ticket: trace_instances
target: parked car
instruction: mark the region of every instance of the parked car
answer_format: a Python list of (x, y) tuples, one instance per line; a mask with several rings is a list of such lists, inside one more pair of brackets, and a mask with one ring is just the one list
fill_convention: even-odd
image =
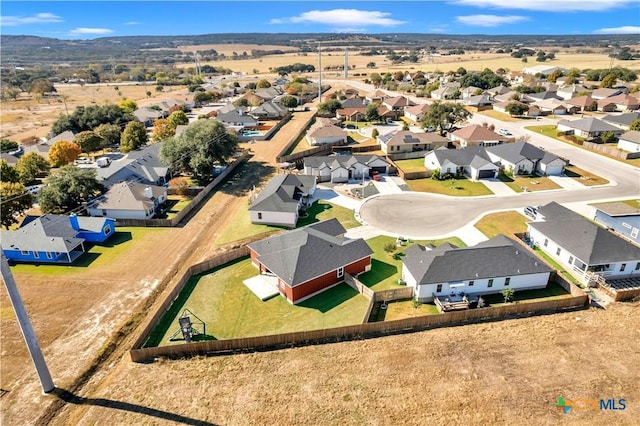
[(500, 128), (502, 129), (499, 129), (498, 133), (501, 135), (507, 136), (511, 136), (513, 134), (510, 131), (504, 128)]
[(524, 212), (526, 215), (534, 219), (536, 218), (539, 206), (527, 206), (526, 208), (525, 206)]
[(100, 167), (108, 167), (111, 163), (111, 159), (108, 157), (101, 157), (96, 160), (96, 164)]
[(87, 158), (79, 158), (75, 160), (75, 164), (92, 164), (92, 163), (91, 159)]

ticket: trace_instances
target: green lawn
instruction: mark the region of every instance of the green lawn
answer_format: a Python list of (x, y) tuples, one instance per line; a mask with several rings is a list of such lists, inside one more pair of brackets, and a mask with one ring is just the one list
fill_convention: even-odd
[(396, 165), (403, 171), (407, 173), (422, 171), (426, 171), (426, 168), (424, 164), (425, 161), (424, 158), (418, 158), (414, 159), (402, 160), (395, 161)]
[(193, 197), (189, 196), (175, 195), (169, 195), (167, 198), (168, 210), (166, 210), (163, 218), (170, 219), (174, 218), (179, 213), (187, 206), (189, 205)]
[(530, 120), (527, 118), (522, 119), (524, 118), (519, 119), (511, 116), (508, 114), (503, 113), (499, 111), (491, 110), (487, 110), (483, 111), (479, 111), (477, 114), (483, 115), (497, 119), (501, 121), (508, 122), (515, 122), (523, 120)]
[(531, 176), (518, 176), (510, 177), (501, 173), (498, 178), (515, 192), (524, 192), (524, 188), (526, 188), (528, 192), (532, 192), (544, 190), (560, 189), (563, 188), (547, 177)]
[[(241, 240), (255, 235), (271, 233), (288, 228), (256, 224), (251, 223), (247, 204), (245, 208), (231, 219), (232, 220), (216, 241), (216, 245), (223, 245), (235, 241)], [(355, 218), (353, 211), (340, 206), (335, 205), (323, 200), (317, 200), (307, 211), (308, 217), (299, 218), (297, 227), (303, 226), (320, 221), (332, 218), (337, 218), (346, 229), (361, 225)]]
[(475, 227), (489, 238), (492, 238), (500, 233), (508, 236), (512, 236), (517, 233), (523, 233), (527, 231), (527, 226), (526, 224), (530, 219), (520, 213), (513, 211), (509, 211), (505, 212), (500, 212), (486, 215), (475, 224)]
[(398, 280), (401, 276), (402, 264), (402, 257), (393, 258), (396, 253), (403, 253), (408, 247), (414, 243), (419, 243), (423, 245), (432, 244), (437, 246), (445, 242), (449, 242), (459, 247), (463, 247), (466, 245), (459, 239), (454, 237), (440, 240), (430, 240), (410, 242), (406, 246), (398, 247), (394, 253), (390, 254), (384, 250), (384, 246), (388, 243), (395, 243), (397, 239), (387, 236), (380, 236), (367, 240), (367, 243), (374, 252), (372, 259), (372, 266), (371, 271), (361, 274), (358, 278), (367, 286), (376, 291), (402, 287), (402, 285), (398, 284)]
[(115, 234), (103, 243), (90, 246), (85, 253), (72, 264), (68, 265), (60, 264), (56, 265), (42, 264), (38, 265), (24, 264), (17, 264), (11, 268), (15, 274), (63, 275), (76, 272), (79, 268), (109, 266), (117, 263), (119, 258), (126, 255), (131, 248), (134, 241), (138, 243), (148, 235), (154, 233), (163, 232), (167, 232), (168, 228), (122, 227), (117, 227)]
[(440, 314), (435, 304), (426, 303), (422, 303), (416, 308), (412, 300), (404, 300), (402, 301), (394, 301), (389, 303), (387, 307), (386, 312), (384, 315), (384, 320), (388, 321), (408, 318), (416, 316), (433, 315)]
[[(514, 302), (531, 302), (545, 300), (567, 298), (572, 296), (565, 289), (555, 282), (550, 282), (545, 289), (531, 290), (515, 291), (511, 301)], [(497, 306), (504, 305), (504, 298), (502, 294), (498, 293), (499, 294), (494, 294), (482, 296), (485, 301), (491, 306)]]
[(465, 178), (449, 180), (437, 180), (429, 178), (422, 179), (410, 180), (406, 182), (412, 191), (427, 192), (455, 196), (474, 196), (491, 195), (493, 194), (485, 185), (480, 182), (474, 182)]
[(322, 293), (295, 306), (290, 304), (280, 295), (263, 302), (246, 287), (242, 281), (259, 273), (248, 258), (243, 258), (193, 278), (189, 281), (177, 300), (153, 332), (145, 346), (169, 345), (183, 343), (181, 340), (169, 343), (168, 339), (178, 328), (178, 318), (185, 308), (189, 310), (206, 324), (206, 335), (202, 340), (224, 339), (272, 334), (334, 327), (361, 323), (368, 304), (368, 300), (344, 283)]

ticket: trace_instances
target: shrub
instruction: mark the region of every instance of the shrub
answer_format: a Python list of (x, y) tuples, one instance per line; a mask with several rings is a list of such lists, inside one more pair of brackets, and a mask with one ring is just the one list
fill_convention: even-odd
[(393, 253), (396, 249), (397, 247), (395, 243), (393, 242), (387, 242), (384, 246), (385, 253), (386, 252), (390, 254)]

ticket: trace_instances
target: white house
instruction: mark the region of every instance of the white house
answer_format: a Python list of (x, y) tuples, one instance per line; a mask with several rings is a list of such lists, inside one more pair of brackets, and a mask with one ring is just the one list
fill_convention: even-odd
[(532, 174), (537, 173), (541, 175), (561, 175), (564, 171), (566, 164), (565, 160), (558, 157), (529, 143), (523, 142), (515, 142), (486, 148), (489, 158), (496, 164), (498, 164), (507, 170), (511, 170), (515, 174)]
[(90, 216), (99, 217), (109, 217), (115, 219), (152, 219), (156, 214), (160, 205), (164, 203), (167, 199), (167, 189), (161, 186), (144, 184), (133, 182), (121, 182), (112, 186), (106, 193), (92, 202), (87, 207), (87, 211)]
[(572, 133), (578, 136), (586, 138), (592, 138), (597, 137), (607, 132), (612, 132), (615, 136), (622, 134), (623, 130), (615, 126), (593, 117), (588, 117), (576, 120), (566, 120), (564, 119), (559, 121), (557, 127), (558, 131), (562, 131), (570, 134)]
[(314, 193), (316, 188), (316, 180), (314, 176), (285, 174), (276, 176), (271, 179), (260, 193), (252, 199), (249, 210), (251, 222), (255, 224), (263, 224), (279, 226), (295, 227), (301, 211), (304, 211), (310, 204), (310, 200)]
[(558, 70), (562, 71), (564, 74), (568, 71), (565, 69), (557, 66), (543, 65), (538, 65), (531, 67), (526, 67), (522, 69), (522, 73), (527, 74), (533, 75), (540, 74), (547, 76)]
[(376, 155), (335, 155), (333, 156), (313, 156), (304, 158), (304, 173), (315, 177), (321, 182), (330, 181), (335, 183), (346, 182), (351, 179), (363, 179), (369, 176), (374, 172), (383, 173), (388, 173), (389, 169), (389, 164), (382, 158)]
[(566, 208), (554, 201), (538, 209), (536, 220), (528, 223), (528, 233), (531, 241), (549, 256), (587, 283), (592, 276), (597, 275), (605, 277), (618, 278), (635, 274), (640, 274), (640, 247), (628, 242), (612, 232), (599, 226), (582, 216)]
[(475, 146), (458, 149), (450, 149), (442, 148), (432, 151), (425, 156), (425, 167), (431, 171), (440, 170), (441, 175), (449, 174), (454, 175), (464, 175), (473, 180), (498, 177), (499, 167), (492, 162), (486, 151), (483, 147)]
[(430, 106), (429, 104), (420, 104), (404, 108), (404, 116), (417, 123), (417, 122), (421, 121), (425, 113), (429, 110)]
[(482, 295), (501, 292), (504, 288), (511, 288), (515, 290), (528, 290), (545, 288), (549, 280), (552, 270), (546, 264), (535, 257), (528, 249), (517, 242), (503, 235), (499, 235), (491, 239), (471, 247), (459, 248), (447, 243), (432, 249), (417, 244), (408, 248), (403, 259), (402, 278), (408, 286), (414, 288), (414, 297), (421, 302), (429, 302), (440, 296)]
[(617, 145), (618, 149), (633, 153), (640, 152), (640, 131), (627, 131), (619, 137), (618, 143)]

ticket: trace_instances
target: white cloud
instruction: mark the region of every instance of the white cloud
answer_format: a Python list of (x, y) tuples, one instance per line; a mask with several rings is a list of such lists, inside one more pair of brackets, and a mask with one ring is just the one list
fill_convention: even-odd
[(601, 11), (634, 4), (638, 0), (540, 0), (455, 0), (454, 2), (459, 5), (480, 7), (484, 8), (489, 7), (509, 9), (515, 9), (552, 12), (583, 11)]
[(29, 24), (48, 23), (52, 23), (63, 22), (62, 18), (54, 14), (50, 13), (38, 13), (32, 16), (0, 16), (0, 25), (5, 26), (16, 26)]
[(406, 22), (390, 18), (391, 13), (376, 11), (366, 11), (354, 9), (336, 9), (327, 11), (314, 10), (302, 13), (300, 15), (286, 18), (271, 19), (271, 24), (296, 23), (313, 23), (331, 25), (335, 27), (346, 27), (351, 28), (355, 22), (364, 27), (372, 25), (389, 27), (401, 25)]
[(129, 21), (122, 24), (125, 25), (130, 26), (142, 24), (140, 22), (136, 21)]
[(529, 20), (527, 17), (514, 15), (505, 16), (479, 14), (477, 15), (457, 16), (456, 21), (466, 25), (486, 27), (494, 27), (507, 24), (511, 24)]
[(594, 33), (599, 34), (640, 34), (640, 26), (619, 26), (621, 27), (607, 28), (602, 28), (594, 31)]
[(68, 33), (71, 35), (101, 35), (113, 33), (113, 30), (105, 28), (94, 28), (81, 27), (73, 29)]

